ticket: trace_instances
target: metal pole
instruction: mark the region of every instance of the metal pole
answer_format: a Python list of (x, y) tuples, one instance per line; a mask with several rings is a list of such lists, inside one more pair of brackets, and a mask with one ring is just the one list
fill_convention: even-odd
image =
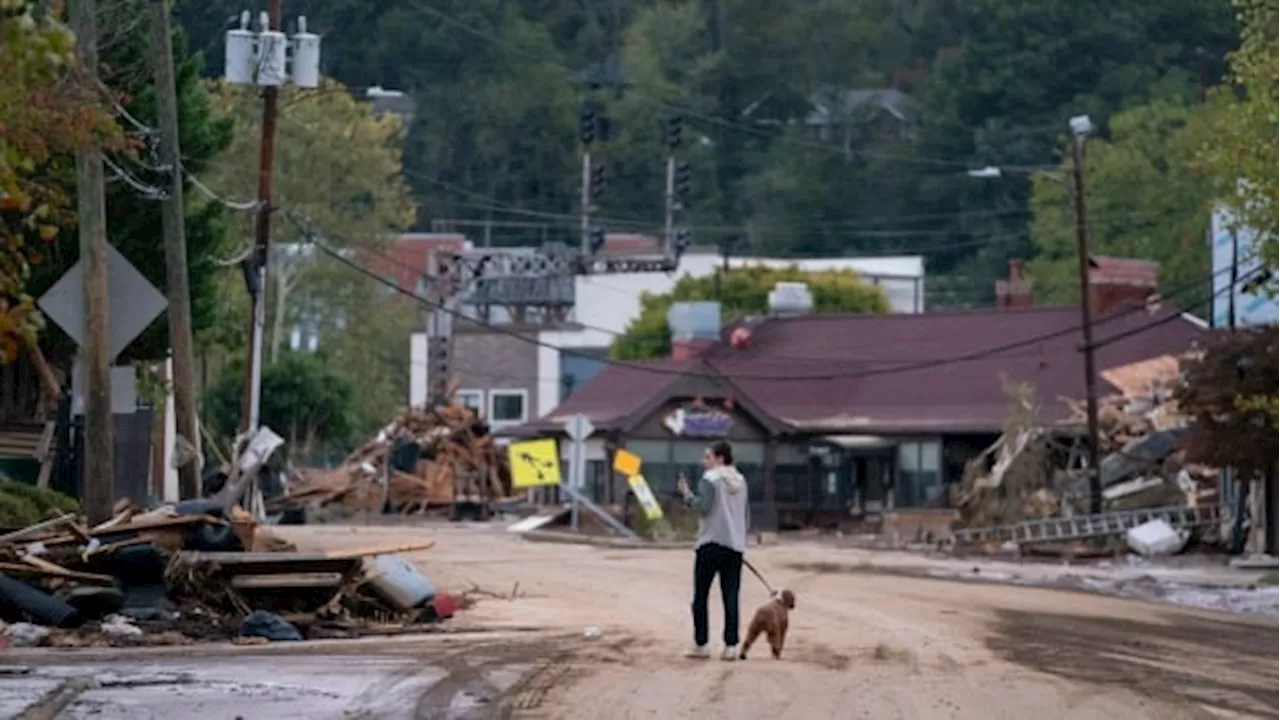
[(584, 149), (582, 154), (581, 203), (581, 251), (584, 256), (589, 255), (590, 229), (591, 197), (590, 193), (591, 155), (589, 150)]
[[(79, 250), (84, 269), (85, 322), (86, 332), (83, 354), (85, 373), (85, 412), (84, 489), (85, 510), (92, 524), (111, 518), (114, 499), (114, 434), (111, 392), (108, 275), (104, 174), (101, 150), (96, 144), (91, 144), (76, 155), (77, 187), (77, 208), (79, 219)], [(74, 4), (73, 22), (85, 80), (96, 93), (98, 80), (97, 9), (95, 0), (80, 0)]]
[[(252, 299), (253, 306), (249, 339), (249, 359), (244, 400), (244, 429), (251, 433), (257, 430), (260, 419), (260, 399), (262, 364), (262, 348), (270, 248), (270, 219), (273, 188), (276, 125), (278, 102), (278, 87), (269, 85), (263, 88), (263, 113), (258, 180), (258, 199), (260, 204), (255, 227), (255, 258), (258, 281), (256, 294)], [(268, 0), (268, 30), (277, 30), (281, 27), (282, 0)]]
[[(181, 166), (178, 107), (173, 64), (169, 0), (154, 0), (152, 4), (152, 27), (156, 93), (161, 140), (161, 158), (169, 173), (168, 196), (161, 205), (165, 252), (169, 334), (172, 351), (172, 375), (176, 432), (199, 450), (201, 442), (197, 415), (189, 282), (184, 220), (183, 177)], [(200, 469), (198, 460), (179, 467), (179, 497), (184, 500), (198, 498), (200, 494), (199, 475)]]
[(571, 493), (571, 526), (574, 531), (579, 530), (580, 520), (580, 510), (579, 495), (581, 491), (581, 485), (583, 446), (581, 441), (573, 440), (570, 449), (570, 470), (569, 485), (574, 492)]
[(1231, 231), (1232, 249), (1230, 275), (1230, 289), (1228, 295), (1228, 302), (1229, 328), (1233, 333), (1236, 329), (1237, 325), (1236, 308), (1236, 300), (1237, 288), (1239, 280), (1238, 275), (1238, 266), (1239, 260), (1238, 256), (1239, 242), (1237, 231), (1234, 227)]
[(669, 154), (667, 158), (666, 167), (665, 198), (665, 254), (668, 259), (675, 258), (674, 233), (675, 193), (675, 157)]
[(1102, 513), (1102, 492), (1099, 455), (1100, 447), (1095, 363), (1089, 276), (1089, 249), (1084, 178), (1084, 137), (1077, 135), (1073, 141), (1074, 202), (1077, 240), (1081, 319), (1083, 345), (1088, 434), (1088, 449), (1090, 500), (1090, 514)]

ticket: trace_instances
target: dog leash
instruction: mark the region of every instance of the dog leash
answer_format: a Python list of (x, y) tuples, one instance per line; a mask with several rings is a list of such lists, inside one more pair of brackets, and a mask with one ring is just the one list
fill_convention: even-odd
[(761, 574), (749, 561), (744, 558), (743, 563), (760, 581), (765, 587), (771, 596), (776, 593), (767, 581)]

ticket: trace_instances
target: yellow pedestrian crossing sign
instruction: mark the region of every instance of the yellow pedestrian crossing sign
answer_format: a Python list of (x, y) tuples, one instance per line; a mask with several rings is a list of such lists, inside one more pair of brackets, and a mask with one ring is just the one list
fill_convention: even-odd
[(557, 440), (551, 439), (539, 439), (510, 443), (508, 447), (508, 457), (511, 470), (513, 490), (559, 485), (561, 481), (560, 459)]
[(642, 475), (636, 474), (627, 478), (628, 483), (649, 520), (657, 520), (663, 518), (663, 511), (653, 494), (645, 479)]

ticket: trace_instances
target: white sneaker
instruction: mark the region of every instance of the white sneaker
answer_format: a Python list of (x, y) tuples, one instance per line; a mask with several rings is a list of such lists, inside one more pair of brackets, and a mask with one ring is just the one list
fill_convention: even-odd
[(726, 646), (721, 655), (721, 660), (726, 661), (736, 661), (739, 657), (739, 650), (738, 646), (734, 645), (732, 646)]
[(711, 656), (706, 645), (691, 645), (684, 653), (684, 658), (695, 659), (707, 659)]

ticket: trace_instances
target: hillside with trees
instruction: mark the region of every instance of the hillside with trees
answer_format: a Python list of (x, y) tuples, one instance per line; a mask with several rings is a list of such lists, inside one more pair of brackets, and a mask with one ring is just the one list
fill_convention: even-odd
[[(286, 15), (305, 14), (311, 27), (324, 34), (326, 72), (358, 93), (376, 85), (407, 91), (418, 107), (408, 131), (403, 159), (421, 230), (443, 218), (537, 221), (545, 229), (495, 232), (496, 243), (525, 243), (545, 232), (566, 240), (575, 232), (579, 102), (592, 102), (609, 117), (608, 139), (592, 147), (607, 165), (608, 185), (601, 212), (610, 231), (656, 230), (662, 221), (662, 120), (682, 114), (685, 141), (678, 153), (693, 169), (693, 192), (687, 220), (698, 243), (713, 244), (728, 233), (747, 236), (742, 252), (788, 255), (921, 253), (927, 257), (937, 299), (965, 305), (989, 301), (991, 277), (1003, 273), (1007, 259), (1039, 257), (1046, 287), (1060, 274), (1059, 236), (1071, 227), (1052, 191), (1037, 191), (1033, 173), (1010, 172), (995, 180), (974, 179), (966, 171), (981, 167), (1050, 168), (1063, 163), (1067, 117), (1087, 112), (1098, 128), (1101, 195), (1111, 195), (1110, 178), (1132, 171), (1150, 185), (1111, 199), (1098, 213), (1097, 245), (1179, 262), (1165, 272), (1171, 281), (1202, 269), (1205, 259), (1182, 257), (1213, 199), (1224, 193), (1206, 169), (1246, 161), (1183, 133), (1219, 122), (1244, 133), (1275, 126), (1274, 115), (1252, 117), (1238, 89), (1266, 93), (1264, 55), (1248, 43), (1275, 46), (1274, 28), (1250, 36), (1241, 55), (1227, 56), (1242, 43), (1237, 13), (1266, 13), (1257, 0), (1144, 0), (1133, 3), (976, 0), (838, 0), (831, 2), (759, 0), (621, 1), (596, 5), (547, 0), (517, 2), (290, 0)], [(178, 9), (197, 47), (215, 47), (241, 6), (228, 0), (187, 1)], [(1258, 148), (1274, 171), (1275, 146)], [(207, 72), (220, 73), (220, 59), (210, 57)]]

